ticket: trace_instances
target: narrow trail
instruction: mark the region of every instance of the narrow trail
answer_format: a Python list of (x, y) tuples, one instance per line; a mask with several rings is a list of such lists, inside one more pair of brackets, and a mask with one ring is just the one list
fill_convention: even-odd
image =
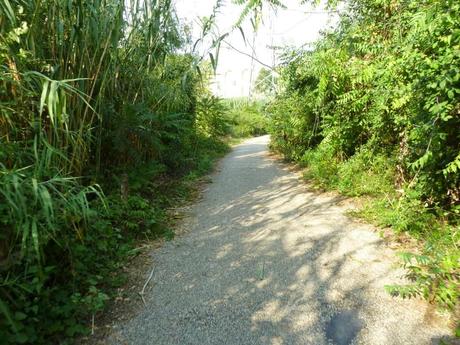
[(392, 250), (383, 244), (371, 226), (354, 222), (345, 215), (347, 206), (340, 206), (341, 197), (311, 193), (296, 175), (267, 155), (268, 136), (248, 140), (234, 149), (221, 163), (201, 201), (194, 206), (190, 216), (183, 224), (186, 233), (152, 253), (155, 270), (146, 299), (146, 307), (128, 323), (120, 325), (107, 341), (110, 344), (163, 344), (167, 345), (244, 344), (297, 345), (344, 344), (412, 344), (416, 345), (437, 344), (442, 336), (450, 333), (442, 320), (427, 317), (427, 304), (414, 300), (407, 301), (389, 296), (383, 289), (384, 285), (401, 281), (402, 272), (397, 267), (397, 260)]

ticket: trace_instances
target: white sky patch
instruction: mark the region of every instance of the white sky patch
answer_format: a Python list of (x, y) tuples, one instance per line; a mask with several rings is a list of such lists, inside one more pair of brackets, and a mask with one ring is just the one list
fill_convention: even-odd
[[(222, 97), (240, 97), (249, 96), (251, 87), (257, 77), (259, 71), (263, 66), (255, 60), (251, 59), (252, 55), (258, 60), (267, 65), (272, 66), (277, 64), (276, 55), (270, 47), (290, 46), (299, 47), (307, 43), (313, 42), (319, 38), (320, 32), (337, 23), (337, 16), (333, 13), (329, 13), (321, 6), (315, 8), (309, 5), (301, 5), (299, 0), (283, 0), (283, 4), (288, 8), (274, 10), (268, 6), (264, 6), (263, 20), (258, 30), (254, 33), (248, 17), (243, 24), (243, 29), (246, 39), (246, 44), (239, 30), (235, 30), (224, 40), (235, 48), (247, 54), (243, 54), (223, 43), (220, 51), (216, 76), (213, 88), (214, 93)], [(210, 15), (215, 4), (214, 0), (175, 0), (178, 15), (181, 19), (194, 24), (193, 37), (195, 41), (199, 36), (199, 27), (197, 18)], [(219, 11), (216, 20), (217, 25), (221, 34), (229, 32), (237, 21), (242, 11), (242, 7), (234, 4), (229, 0), (225, 0), (223, 6)]]

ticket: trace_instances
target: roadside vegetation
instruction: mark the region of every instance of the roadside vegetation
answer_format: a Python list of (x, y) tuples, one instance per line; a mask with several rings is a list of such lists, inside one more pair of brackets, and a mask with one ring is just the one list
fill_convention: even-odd
[(224, 103), (227, 109), (226, 115), (231, 126), (229, 133), (233, 138), (243, 138), (263, 135), (268, 133), (268, 117), (266, 113), (264, 101), (260, 100), (245, 98), (236, 98), (232, 99), (225, 99)]
[(209, 65), (191, 51), (186, 29), (179, 23), (170, 1), (123, 1), (119, 0), (66, 2), (58, 0), (32, 1), (3, 0), (0, 5), (0, 332), (1, 344), (45, 344), (70, 342), (73, 337), (87, 333), (92, 318), (111, 298), (113, 289), (124, 282), (119, 270), (126, 258), (136, 254), (136, 242), (161, 237), (172, 238), (166, 209), (181, 203), (188, 194), (192, 181), (209, 170), (214, 159), (226, 153), (229, 147), (222, 139), (231, 129), (229, 121), (222, 118), (223, 102), (211, 95), (208, 89)]
[(336, 29), (326, 33), (311, 47), (294, 51), (286, 50), (282, 57), (284, 62), (279, 66), (277, 84), (278, 93), (268, 106), (272, 149), (282, 153), (287, 159), (297, 162), (306, 168), (305, 177), (321, 188), (335, 189), (346, 195), (367, 197), (367, 203), (358, 215), (383, 227), (391, 227), (397, 233), (407, 233), (420, 242), (420, 252), (402, 254), (403, 262), (412, 284), (386, 287), (390, 293), (407, 298), (419, 296), (459, 314), (460, 289), (460, 78), (460, 4), (456, 1), (440, 0), (433, 1), (348, 1)]
[[(269, 103), (243, 99), (221, 100), (209, 91), (209, 77), (217, 56), (208, 63), (194, 52), (185, 26), (178, 21), (171, 1), (141, 0), (70, 1), (54, 0), (1, 0), (0, 11), (0, 342), (8, 344), (34, 344), (71, 343), (76, 336), (88, 333), (92, 317), (103, 309), (115, 288), (124, 284), (119, 270), (126, 258), (136, 255), (138, 241), (174, 237), (166, 211), (187, 199), (192, 182), (210, 170), (214, 160), (229, 151), (225, 138), (256, 136), (271, 132), (273, 149), (308, 168), (305, 176), (324, 188), (334, 188), (350, 196), (369, 195), (369, 202), (359, 215), (398, 232), (407, 232), (424, 244), (422, 252), (403, 255), (413, 285), (388, 287), (391, 293), (405, 297), (420, 296), (451, 310), (459, 309), (460, 119), (460, 5), (455, 1), (352, 0), (337, 29), (324, 35), (311, 50), (286, 51), (276, 78), (266, 71), (259, 81), (267, 81), (260, 90), (271, 93), (281, 90)], [(208, 34), (214, 18), (203, 18), (203, 35)], [(250, 1), (247, 13), (261, 1)], [(212, 43), (218, 47), (223, 35)]]

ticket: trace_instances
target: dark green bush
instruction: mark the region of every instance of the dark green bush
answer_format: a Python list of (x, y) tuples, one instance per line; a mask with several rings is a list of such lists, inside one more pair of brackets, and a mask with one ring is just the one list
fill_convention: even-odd
[(230, 134), (230, 122), (226, 116), (226, 112), (227, 110), (225, 105), (221, 99), (213, 95), (204, 95), (200, 97), (197, 106), (197, 110), (196, 123), (198, 128), (209, 137), (224, 136)]

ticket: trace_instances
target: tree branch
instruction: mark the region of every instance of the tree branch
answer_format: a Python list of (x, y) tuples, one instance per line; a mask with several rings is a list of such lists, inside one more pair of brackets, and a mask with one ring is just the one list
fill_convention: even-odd
[(261, 61), (255, 57), (251, 55), (236, 48), (228, 42), (224, 40), (222, 41), (229, 46), (231, 48), (239, 53), (251, 58), (252, 59), (253, 59), (260, 64), (268, 68), (273, 71), (276, 69), (274, 67), (267, 64)]

